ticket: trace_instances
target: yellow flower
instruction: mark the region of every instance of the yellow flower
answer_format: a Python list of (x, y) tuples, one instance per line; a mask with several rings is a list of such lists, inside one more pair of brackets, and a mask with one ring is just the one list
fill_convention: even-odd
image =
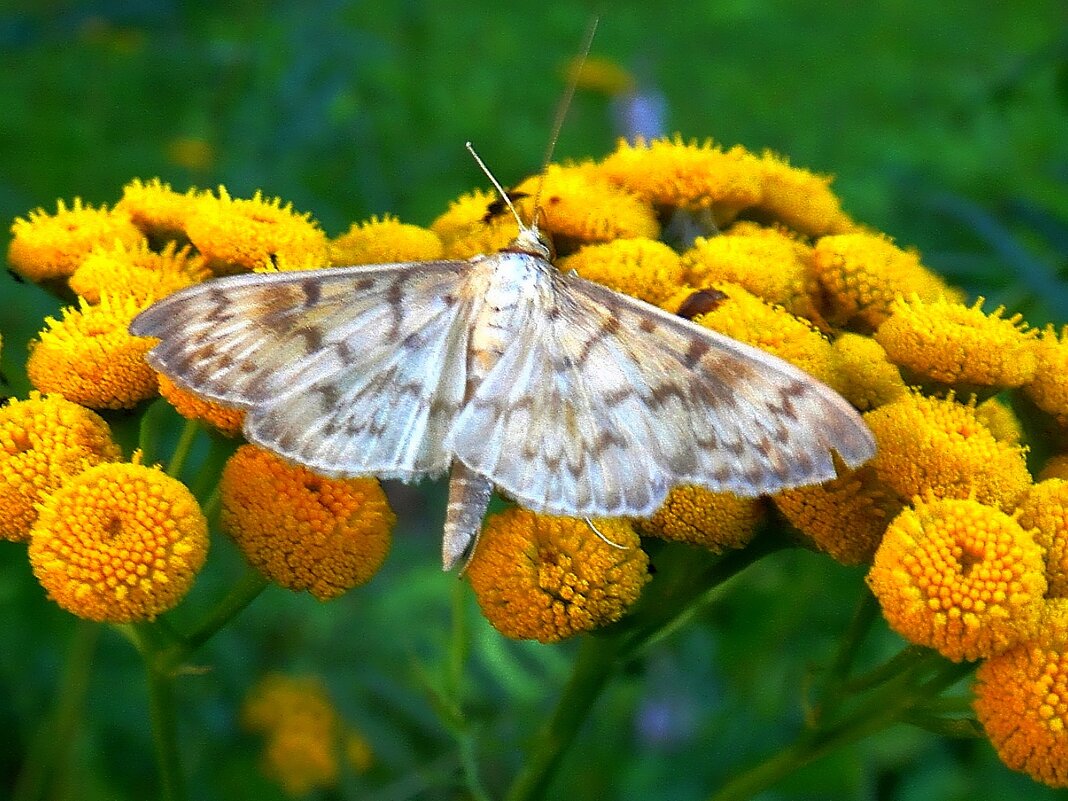
[(31, 534), (29, 556), (35, 575), (56, 603), (73, 614), (95, 621), (127, 622), (150, 619), (176, 605), (187, 593), (204, 562), (208, 547), (207, 523), (195, 498), (184, 485), (159, 470), (136, 463), (106, 463), (91, 467), (67, 481), (45, 500)]
[(659, 236), (660, 228), (651, 206), (631, 193), (612, 184), (599, 174), (591, 164), (568, 166), (549, 164), (543, 174), (531, 176), (514, 188), (516, 207), (523, 219), (529, 221), (534, 217), (534, 200), (540, 204), (539, 227), (553, 236), (558, 252), (573, 250), (575, 245), (641, 237), (654, 240)]
[(980, 403), (975, 408), (977, 419), (990, 430), (997, 440), (1012, 445), (1019, 445), (1023, 439), (1023, 432), (1020, 422), (1010, 406), (995, 396)]
[(899, 297), (891, 304), (891, 315), (879, 327), (874, 335), (892, 361), (919, 377), (947, 384), (962, 384), (979, 387), (1017, 387), (1032, 380), (1037, 368), (1037, 356), (1033, 341), (1034, 333), (1021, 324), (1021, 315), (1003, 319), (1003, 306), (988, 315), (982, 312), (982, 297), (970, 307), (940, 298), (926, 303), (914, 294), (908, 300)]
[(983, 662), (976, 672), (974, 708), (978, 719), (1001, 760), (1011, 769), (1026, 773), (1036, 780), (1052, 787), (1068, 787), (1068, 650), (1025, 643)]
[(126, 213), (83, 205), (78, 197), (69, 209), (62, 200), (58, 201), (56, 214), (52, 215), (40, 209), (30, 212), (28, 218), (17, 218), (11, 228), (13, 237), (8, 248), (8, 263), (14, 271), (32, 281), (38, 282), (69, 277), (95, 246), (111, 246), (117, 241), (132, 247), (143, 239), (143, 235)]
[(168, 243), (161, 252), (152, 251), (144, 240), (134, 248), (128, 248), (120, 242), (109, 248), (95, 248), (69, 279), (70, 288), (90, 303), (97, 304), (104, 293), (133, 297), (143, 305), (211, 277), (211, 273), (204, 265), (203, 257), (190, 254), (188, 245), (177, 251), (175, 242)]
[(1068, 479), (1068, 454), (1058, 454), (1050, 458), (1039, 473), (1037, 478), (1041, 481), (1052, 478)]
[(437, 234), (430, 230), (413, 225), (402, 223), (395, 217), (388, 215), (380, 220), (377, 216), (361, 223), (354, 223), (346, 233), (330, 242), (331, 262), (334, 266), (435, 260), (443, 256), (443, 245)]
[(818, 288), (811, 270), (811, 249), (773, 229), (755, 230), (747, 225), (738, 232), (709, 238), (698, 238), (693, 245), (681, 258), (687, 281), (694, 286), (702, 286), (719, 281), (727, 281), (738, 284), (769, 303), (781, 305), (793, 314), (812, 320), (818, 316), (812, 299)]
[(558, 266), (563, 271), (576, 270), (582, 277), (653, 304), (659, 304), (677, 290), (682, 280), (682, 270), (678, 255), (668, 246), (658, 241), (641, 238), (620, 239), (604, 244), (585, 246), (573, 255), (562, 259)]
[(1048, 598), (1068, 598), (1068, 481), (1051, 477), (1032, 486), (1020, 504), (1019, 521), (1025, 528), (1034, 529), (1036, 539), (1045, 552), (1046, 576), (1049, 585)]
[(264, 772), (279, 782), (287, 793), (293, 796), (305, 795), (315, 789), (326, 789), (336, 786), (339, 774), (339, 756), (343, 749), (347, 759), (353, 761), (353, 739), (365, 749), (356, 756), (365, 770), (370, 761), (370, 747), (355, 731), (347, 730), (321, 681), (313, 677), (294, 677), (273, 673), (266, 676), (253, 687), (242, 705), (241, 719), (245, 729), (265, 735), (267, 741), (263, 756)]
[(114, 298), (104, 295), (98, 305), (91, 306), (81, 299), (78, 309), (64, 308), (62, 321), (46, 317), (46, 328), (40, 332), (38, 340), (32, 342), (26, 369), (31, 383), (42, 392), (61, 394), (69, 400), (94, 408), (130, 408), (157, 393), (156, 373), (145, 362), (144, 355), (155, 343), (153, 339), (134, 337), (128, 331), (129, 323), (144, 306), (132, 297)]
[(716, 493), (698, 486), (685, 485), (672, 488), (663, 504), (652, 517), (640, 524), (644, 532), (668, 540), (685, 542), (706, 548), (716, 553), (743, 547), (752, 539), (763, 516), (763, 507), (758, 499), (739, 497), (730, 493)]
[(278, 258), (296, 262), (312, 259), (320, 266), (329, 265), (329, 251), (327, 237), (308, 214), (297, 214), (289, 203), (283, 206), (280, 199), (264, 199), (258, 190), (252, 199), (232, 199), (224, 187), (219, 186), (218, 197), (202, 195), (186, 223), (186, 233), (190, 240), (206, 258), (210, 268), (218, 273), (244, 272), (268, 265)]
[(841, 209), (839, 200), (830, 187), (833, 178), (790, 165), (786, 159), (767, 150), (760, 159), (762, 196), (755, 208), (747, 211), (747, 215), (778, 222), (806, 236), (814, 237), (850, 232), (855, 225)]
[(905, 509), (890, 523), (877, 552), (867, 579), (891, 627), (911, 642), (931, 647), (953, 661), (972, 660), (1000, 653), (1033, 636), (1038, 628), (1046, 585), (1041, 547), (1015, 518), (973, 499), (918, 500), (914, 509)]
[(902, 508), (902, 503), (878, 479), (870, 466), (851, 473), (839, 465), (839, 477), (823, 484), (806, 486), (778, 493), (771, 498), (787, 520), (811, 541), (814, 546), (842, 564), (858, 564), (870, 561), (889, 523)]
[(13, 400), (0, 408), (0, 538), (15, 541), (26, 540), (37, 515), (36, 505), (69, 478), (90, 466), (120, 458), (120, 448), (112, 441), (110, 427), (97, 414), (59, 396), (44, 396), (32, 391), (26, 400)]
[(515, 507), (489, 518), (466, 572), (484, 615), (505, 636), (553, 642), (617, 621), (637, 598), (647, 578), (648, 559), (630, 525), (622, 520), (599, 520), (594, 523), (610, 544), (597, 537), (584, 520), (540, 515)]
[(717, 224), (722, 227), (734, 219), (740, 210), (756, 204), (762, 199), (763, 170), (759, 160), (743, 148), (735, 147), (727, 151), (707, 141), (703, 144), (685, 143), (678, 135), (674, 139), (662, 138), (647, 142), (640, 140), (632, 145), (621, 139), (616, 148), (600, 165), (602, 173), (612, 181), (635, 193), (640, 198), (655, 205), (693, 210), (710, 209)]
[(187, 220), (199, 202), (198, 192), (192, 188), (183, 193), (175, 192), (168, 183), (161, 182), (160, 178), (154, 178), (147, 182), (135, 178), (123, 187), (123, 195), (115, 209), (128, 214), (135, 225), (155, 242), (184, 239)]
[(865, 414), (865, 419), (878, 443), (877, 453), (871, 463), (881, 480), (897, 492), (903, 500), (931, 492), (944, 498), (966, 498), (973, 495), (979, 502), (1011, 510), (1031, 484), (1022, 449), (998, 440), (979, 420), (974, 406), (958, 403), (953, 398), (943, 399), (929, 397), (913, 392)]
[(870, 337), (847, 332), (836, 338), (832, 344), (837, 360), (836, 369), (838, 376), (834, 386), (848, 401), (860, 410), (869, 410), (902, 397), (908, 390), (897, 367), (891, 363), (881, 345)]
[(233, 538), (251, 564), (276, 583), (294, 591), (306, 590), (320, 600), (329, 600), (370, 579), (383, 563), (391, 542), (391, 531), (396, 519), (376, 479), (327, 479), (299, 466), (288, 464), (275, 454), (248, 444), (238, 449), (225, 465), (220, 484), (222, 502), (221, 523), (224, 530)]
[(633, 76), (617, 62), (604, 57), (588, 56), (584, 59), (576, 59), (568, 64), (565, 74), (566, 83), (572, 84), (578, 89), (583, 89), (601, 93), (610, 96), (632, 93), (636, 88)]
[(837, 381), (836, 358), (830, 343), (808, 322), (792, 315), (781, 307), (770, 305), (741, 287), (727, 282), (715, 282), (705, 287), (701, 292), (715, 300), (702, 306), (703, 310), (691, 318), (698, 324), (769, 352), (795, 365), (823, 382), (833, 385)]
[(944, 295), (955, 297), (942, 279), (921, 265), (917, 252), (898, 249), (887, 237), (859, 232), (823, 237), (815, 243), (813, 264), (816, 275), (828, 297), (832, 322), (842, 324), (855, 320), (871, 328), (878, 327), (890, 314), (892, 303), (898, 295), (916, 294), (921, 300), (932, 301)]
[(244, 420), (244, 410), (223, 406), (213, 401), (208, 400), (178, 386), (161, 372), (158, 376), (160, 394), (172, 405), (179, 414), (188, 419), (206, 422), (228, 437), (234, 437), (241, 432)]
[(1046, 330), (1036, 344), (1038, 363), (1036, 373), (1032, 381), (1025, 386), (1025, 392), (1040, 409), (1055, 417), (1059, 425), (1068, 427), (1068, 326), (1058, 337), (1051, 327)]
[(481, 254), (492, 254), (508, 246), (518, 233), (515, 221), (509, 213), (490, 215), (490, 208), (499, 199), (494, 192), (476, 189), (451, 202), (447, 211), (434, 220), (429, 228), (442, 239), (444, 258), (465, 259)]

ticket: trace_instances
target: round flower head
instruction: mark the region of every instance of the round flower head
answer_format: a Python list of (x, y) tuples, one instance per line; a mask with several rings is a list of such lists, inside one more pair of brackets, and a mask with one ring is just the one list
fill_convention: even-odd
[(1059, 338), (1051, 328), (1046, 330), (1036, 344), (1038, 364), (1033, 380), (1025, 386), (1025, 392), (1039, 408), (1053, 416), (1062, 427), (1068, 427), (1068, 328), (1061, 332)]
[(972, 660), (1000, 653), (1035, 635), (1038, 628), (1046, 589), (1041, 547), (1014, 517), (971, 499), (929, 499), (917, 502), (914, 509), (905, 509), (891, 522), (876, 553), (867, 579), (891, 627), (911, 642), (933, 648), (952, 661)]
[(161, 182), (158, 177), (146, 182), (136, 178), (123, 187), (123, 195), (115, 209), (126, 213), (140, 230), (155, 242), (186, 239), (185, 230), (187, 220), (198, 203), (198, 194), (194, 188), (182, 194), (174, 191), (168, 183)]
[(683, 485), (672, 488), (663, 504), (652, 517), (640, 524), (645, 533), (667, 540), (686, 542), (706, 548), (716, 553), (744, 547), (752, 539), (763, 516), (763, 507), (758, 499), (739, 497), (730, 493), (716, 493), (699, 486)]
[(660, 304), (677, 290), (682, 280), (682, 270), (678, 255), (668, 246), (658, 241), (641, 238), (620, 239), (604, 244), (585, 246), (573, 255), (562, 259), (559, 266), (562, 271), (576, 270), (582, 277), (653, 304)]
[(832, 344), (835, 353), (838, 378), (835, 382), (836, 389), (852, 404), (860, 410), (869, 410), (904, 396), (909, 391), (897, 367), (891, 363), (881, 345), (870, 337), (847, 332), (837, 337)]
[(839, 477), (823, 484), (800, 487), (778, 493), (772, 499), (784, 517), (820, 550), (842, 564), (858, 564), (870, 561), (881, 540), (889, 521), (899, 513), (903, 504), (877, 478), (873, 470), (866, 466), (852, 473), (839, 466)]
[(28, 539), (31, 527), (37, 516), (36, 504), (69, 478), (89, 466), (118, 459), (122, 454), (112, 439), (110, 428), (97, 414), (59, 396), (42, 396), (35, 391), (25, 401), (13, 400), (0, 408), (0, 538), (16, 541)]
[(814, 238), (830, 234), (846, 233), (854, 228), (854, 224), (841, 208), (839, 199), (830, 188), (832, 177), (818, 174), (790, 165), (785, 158), (766, 151), (760, 160), (762, 195), (757, 207), (747, 211), (747, 215), (780, 223), (797, 232)]
[(1045, 551), (1046, 575), (1049, 586), (1048, 598), (1068, 598), (1068, 481), (1052, 478), (1040, 482), (1031, 487), (1020, 505), (1020, 522), (1024, 527), (1035, 530), (1035, 538)]
[(451, 202), (448, 209), (431, 224), (430, 229), (439, 236), (443, 244), (443, 256), (447, 258), (465, 259), (482, 254), (492, 254), (508, 246), (517, 234), (515, 221), (505, 209), (496, 215), (492, 211), (499, 199), (495, 192), (477, 189)]
[(976, 672), (974, 709), (977, 717), (999, 757), (1009, 768), (1026, 773), (1037, 781), (1052, 787), (1068, 787), (1068, 650), (1025, 643), (983, 662)]
[(220, 186), (217, 198), (210, 195), (201, 196), (186, 224), (187, 237), (207, 260), (209, 268), (218, 273), (247, 272), (270, 264), (277, 259), (285, 259), (294, 263), (310, 259), (322, 266), (329, 264), (327, 237), (309, 215), (296, 213), (289, 203), (283, 206), (279, 198), (264, 199), (259, 191), (250, 199), (232, 199), (224, 187)]
[(380, 220), (377, 216), (361, 223), (354, 223), (346, 233), (330, 242), (331, 263), (338, 266), (345, 265), (371, 264), (434, 260), (441, 258), (443, 251), (441, 239), (433, 231), (413, 225), (402, 223), (395, 217), (388, 215)]
[(172, 405), (179, 414), (188, 419), (202, 421), (212, 426), (225, 436), (232, 437), (236, 436), (241, 432), (245, 414), (243, 410), (227, 407), (201, 397), (177, 385), (164, 374), (158, 373), (159, 393)]
[(892, 304), (890, 317), (881, 324), (874, 335), (892, 361), (918, 377), (946, 384), (963, 384), (976, 387), (1017, 387), (1031, 380), (1037, 368), (1037, 355), (1033, 340), (1034, 332), (1021, 325), (1021, 315), (1003, 319), (1003, 307), (988, 315), (982, 312), (982, 297), (972, 307), (940, 298), (928, 303), (913, 295), (907, 300), (899, 297)]
[(143, 235), (126, 213), (83, 205), (77, 197), (69, 209), (61, 199), (57, 205), (57, 211), (53, 216), (40, 209), (29, 213), (28, 218), (17, 218), (11, 228), (12, 236), (8, 252), (8, 263), (14, 271), (32, 281), (38, 282), (69, 277), (86, 257), (96, 246), (111, 246), (117, 241), (132, 247), (143, 239)]
[(542, 230), (552, 234), (558, 250), (573, 249), (566, 244), (592, 243), (639, 237), (655, 240), (661, 232), (655, 214), (650, 205), (632, 194), (612, 184), (599, 174), (592, 164), (571, 166), (549, 164), (544, 173), (528, 177), (515, 188), (516, 206), (523, 220), (533, 219), (535, 198), (540, 206), (539, 224)]
[(769, 303), (781, 305), (793, 314), (813, 320), (817, 315), (812, 298), (818, 289), (811, 271), (811, 250), (775, 229), (763, 229), (758, 232), (746, 225), (742, 233), (731, 233), (710, 238), (698, 238), (692, 247), (681, 256), (688, 283), (695, 286), (704, 286), (717, 281), (727, 281), (738, 284)]
[(609, 96), (633, 93), (637, 87), (632, 74), (617, 62), (604, 57), (588, 56), (584, 58), (576, 58), (568, 64), (564, 76), (566, 84), (573, 85), (578, 89), (597, 92)]
[(241, 446), (226, 463), (220, 484), (222, 502), (221, 523), (224, 530), (233, 538), (250, 563), (271, 580), (293, 591), (308, 591), (320, 600), (329, 600), (370, 579), (383, 563), (391, 542), (391, 531), (396, 519), (376, 479), (327, 479), (253, 445)]
[(174, 242), (168, 243), (161, 252), (151, 251), (146, 240), (131, 249), (117, 241), (111, 248), (95, 248), (69, 279), (70, 288), (90, 303), (99, 303), (102, 295), (107, 294), (133, 297), (143, 305), (162, 298), (183, 288), (207, 279), (212, 274), (204, 265), (204, 258), (191, 254), (187, 245), (178, 251)]
[(633, 192), (640, 198), (655, 205), (693, 210), (710, 209), (716, 222), (721, 227), (732, 221), (740, 210), (757, 204), (762, 198), (762, 169), (759, 160), (743, 148), (736, 147), (726, 151), (708, 141), (702, 144), (684, 143), (680, 137), (632, 143), (619, 139), (616, 151), (605, 158), (600, 167), (601, 172), (611, 181)]
[(338, 753), (341, 745), (343, 724), (321, 681), (311, 677), (291, 677), (280, 674), (269, 674), (254, 686), (242, 706), (241, 719), (245, 729), (265, 734), (267, 740), (263, 758), (264, 772), (280, 783), (288, 794), (295, 796), (305, 795), (317, 788), (323, 789), (335, 786), (339, 775)]
[(73, 614), (95, 621), (126, 622), (151, 619), (176, 605), (188, 591), (205, 560), (208, 547), (207, 522), (195, 498), (184, 485), (155, 468), (135, 463), (106, 463), (92, 467), (70, 479), (45, 500), (31, 534), (29, 556), (35, 575), (56, 603)]
[(702, 304), (692, 318), (693, 322), (769, 352), (797, 366), (818, 379), (832, 385), (837, 381), (836, 360), (830, 343), (808, 322), (792, 315), (781, 307), (770, 305), (736, 284), (717, 282), (705, 287), (700, 294), (710, 299), (709, 303)]
[(878, 327), (890, 314), (892, 304), (897, 296), (915, 294), (922, 300), (933, 300), (943, 295), (952, 295), (946, 284), (936, 275), (921, 265), (917, 253), (899, 249), (883, 236), (860, 232), (822, 237), (814, 246), (813, 268), (828, 298), (831, 307), (828, 313), (833, 323), (843, 324), (855, 320), (872, 328)]
[(129, 323), (144, 306), (134, 298), (105, 296), (94, 307), (81, 300), (78, 309), (65, 308), (62, 320), (46, 318), (46, 327), (32, 343), (26, 369), (31, 383), (42, 392), (59, 393), (68, 399), (92, 408), (131, 408), (141, 401), (156, 395), (158, 387), (156, 375), (143, 358), (155, 343), (153, 339), (132, 336), (128, 330)]
[(598, 520), (594, 524), (611, 545), (596, 535), (584, 520), (540, 515), (515, 507), (489, 518), (466, 572), (484, 615), (497, 630), (509, 637), (553, 642), (617, 621), (637, 598), (647, 578), (648, 556), (641, 550), (639, 539), (628, 523), (618, 520)]
[(1011, 510), (1032, 483), (1021, 448), (998, 440), (979, 420), (974, 406), (958, 403), (953, 398), (939, 399), (911, 392), (864, 415), (865, 420), (877, 440), (877, 452), (871, 463), (881, 481), (896, 491), (903, 500), (930, 492), (940, 497), (965, 498), (973, 495), (979, 502)]
[(990, 430), (997, 440), (1012, 445), (1019, 445), (1023, 439), (1023, 430), (1020, 422), (1010, 406), (995, 396), (987, 399), (975, 407), (977, 419)]

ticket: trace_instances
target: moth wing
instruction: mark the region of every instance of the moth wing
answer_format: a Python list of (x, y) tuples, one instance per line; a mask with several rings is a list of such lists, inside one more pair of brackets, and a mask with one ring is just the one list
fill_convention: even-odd
[(464, 396), (470, 299), (465, 287), (466, 261), (443, 261), (334, 268), (313, 271), (241, 275), (207, 282), (171, 295), (140, 314), (130, 327), (133, 334), (161, 339), (147, 357), (150, 364), (180, 385), (217, 402), (247, 410), (244, 429), (247, 439), (327, 476), (373, 475), (411, 480), (446, 470), (451, 459), (441, 445)]
[(468, 466), (486, 476), (521, 504), (536, 511), (577, 516), (649, 516), (660, 506), (671, 486), (690, 483), (750, 497), (835, 477), (832, 449), (849, 465), (856, 466), (874, 455), (874, 441), (859, 415), (836, 392), (781, 359), (573, 275), (559, 277), (547, 304), (505, 352), (457, 418), (447, 446)]

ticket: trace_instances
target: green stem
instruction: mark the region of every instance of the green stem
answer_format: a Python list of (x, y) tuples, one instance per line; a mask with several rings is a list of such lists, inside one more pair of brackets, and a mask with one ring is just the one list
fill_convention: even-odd
[(157, 659), (160, 670), (173, 671), (195, 651), (205, 643), (253, 601), (267, 586), (269, 582), (262, 574), (253, 569), (249, 569), (239, 582), (205, 616), (192, 630), (179, 641), (163, 649), (158, 655)]
[(101, 628), (99, 624), (80, 619), (76, 624), (70, 641), (51, 719), (38, 732), (28, 752), (12, 796), (12, 801), (34, 801), (48, 797), (62, 797), (65, 793), (63, 788), (69, 786), (69, 761), (71, 748), (81, 721), (82, 706), (86, 695), (93, 657)]
[(200, 430), (200, 424), (195, 420), (187, 419), (182, 429), (177, 443), (169, 461), (166, 472), (170, 477), (179, 477), (196, 437)]
[(159, 657), (159, 636), (150, 623), (133, 627), (144, 662), (148, 691), (149, 707), (160, 786), (160, 798), (164, 801), (181, 801), (187, 797), (178, 746), (176, 704), (173, 680), (173, 672), (165, 667)]
[(538, 734), (530, 755), (506, 796), (507, 801), (526, 801), (542, 797), (560, 760), (575, 737), (594, 702), (612, 674), (622, 642), (616, 636), (585, 636), (582, 641), (569, 679), (550, 719)]

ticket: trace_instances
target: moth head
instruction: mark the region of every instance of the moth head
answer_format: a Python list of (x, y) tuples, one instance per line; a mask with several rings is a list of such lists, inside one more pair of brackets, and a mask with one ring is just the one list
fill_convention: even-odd
[(518, 235), (505, 250), (509, 252), (528, 254), (551, 262), (555, 256), (555, 250), (550, 239), (534, 226), (528, 227), (524, 225), (520, 227)]

